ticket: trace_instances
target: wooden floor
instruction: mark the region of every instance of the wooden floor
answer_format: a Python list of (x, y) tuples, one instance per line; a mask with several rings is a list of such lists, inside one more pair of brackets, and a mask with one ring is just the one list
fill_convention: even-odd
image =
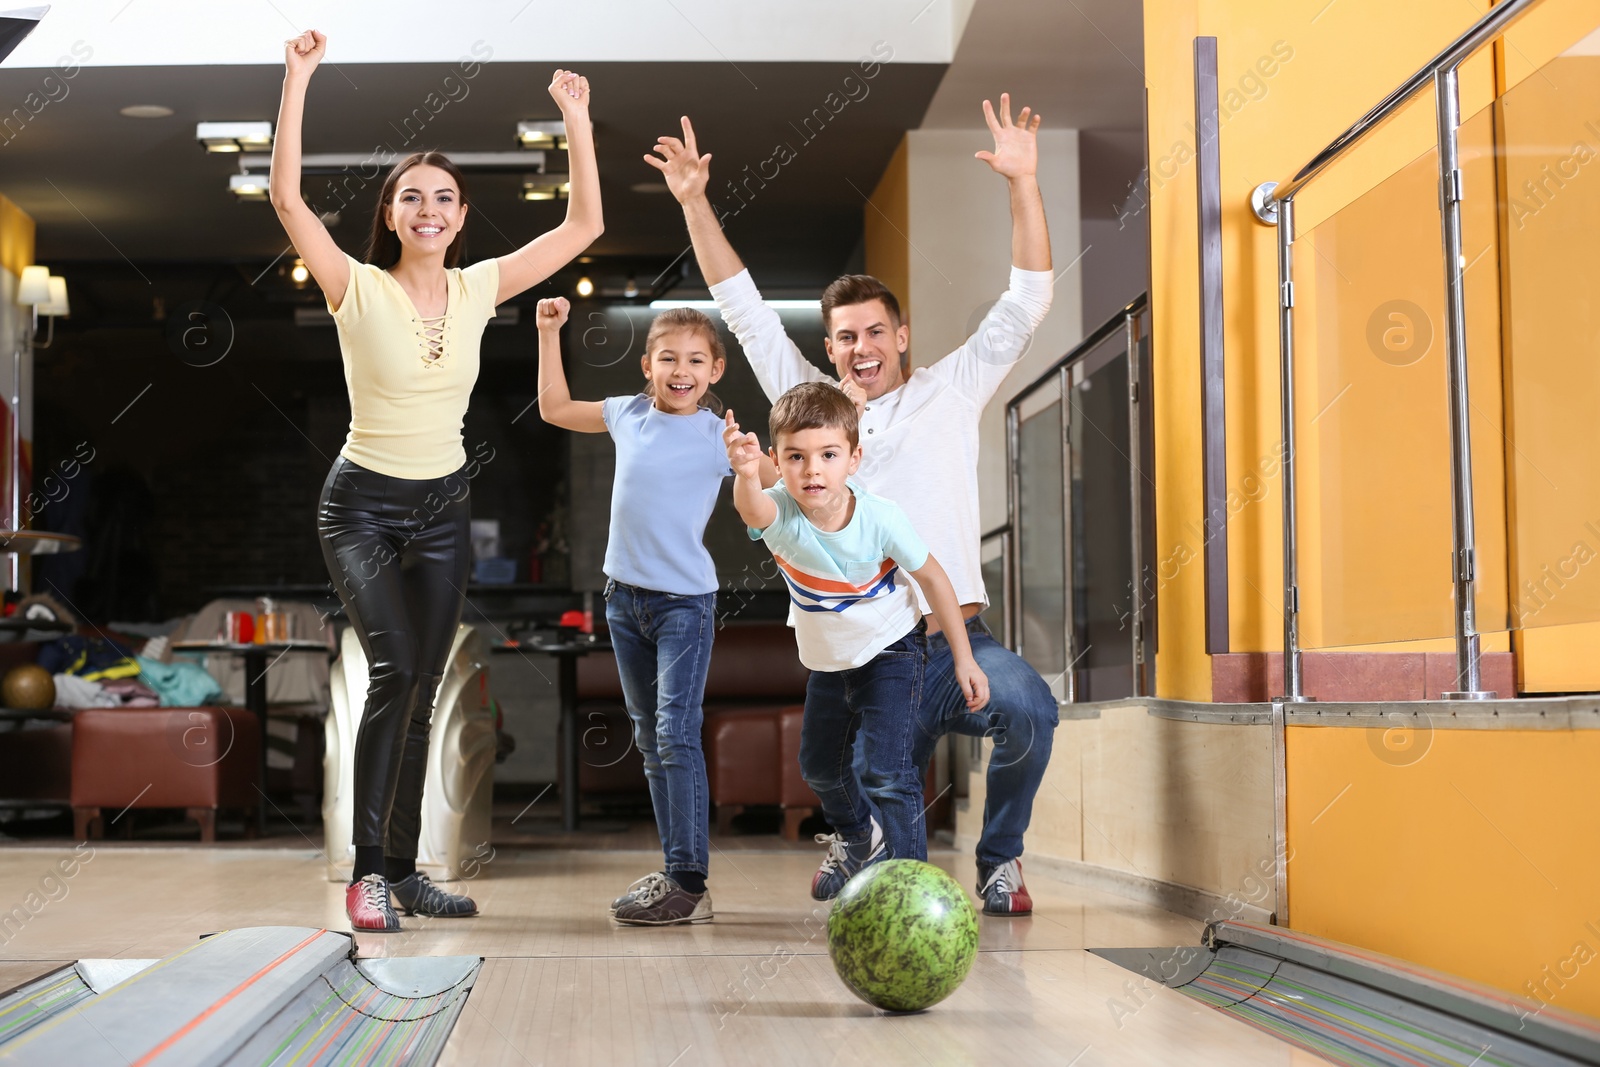
[[(760, 849), (714, 851), (711, 887), (718, 917), (707, 925), (659, 929), (618, 927), (605, 914), (610, 898), (659, 863), (659, 852), (501, 848), (469, 886), (484, 912), (474, 919), (405, 920), (401, 934), (359, 937), (361, 955), (474, 954), (487, 960), (441, 1063), (465, 1065), (583, 1065), (840, 1064), (1295, 1064), (1323, 1062), (1166, 989), (1136, 987), (1131, 974), (1087, 952), (1086, 948), (1196, 944), (1201, 924), (1146, 906), (1028, 874), (1037, 910), (1031, 919), (982, 920), (980, 955), (968, 979), (950, 999), (917, 1016), (885, 1017), (854, 998), (832, 973), (824, 931), (826, 910), (806, 893), (819, 850)], [(243, 925), (345, 926), (341, 887), (322, 880), (323, 858), (316, 850), (162, 847), (96, 842), (91, 857), (66, 879), (54, 867), (71, 848), (0, 848), (0, 911), (21, 907), (31, 915), (18, 929), (14, 915), (0, 934), (0, 990), (79, 957), (160, 957), (187, 946), (200, 934)], [(931, 857), (966, 885), (974, 879), (971, 857), (940, 850)]]

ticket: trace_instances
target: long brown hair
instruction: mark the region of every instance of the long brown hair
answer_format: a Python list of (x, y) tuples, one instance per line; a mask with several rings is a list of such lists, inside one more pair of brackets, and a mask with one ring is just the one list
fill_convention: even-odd
[[(667, 333), (682, 330), (696, 332), (703, 336), (713, 362), (726, 361), (725, 347), (714, 323), (704, 312), (689, 307), (678, 307), (665, 310), (654, 318), (647, 334), (645, 348), (647, 361), (656, 346)], [(697, 405), (721, 417), (724, 412), (724, 404), (708, 387)], [(654, 383), (648, 381), (644, 392), (654, 398)]]
[[(365, 262), (387, 270), (399, 261), (401, 254), (401, 244), (397, 233), (387, 225), (385, 210), (392, 201), (400, 178), (412, 168), (421, 165), (433, 166), (445, 171), (455, 183), (462, 205), (466, 203), (464, 175), (458, 166), (442, 153), (430, 150), (411, 154), (400, 161), (389, 172), (382, 187), (373, 220), (371, 233), (364, 257)], [(445, 254), (444, 267), (451, 268), (459, 266), (464, 254), (464, 231), (458, 230)]]

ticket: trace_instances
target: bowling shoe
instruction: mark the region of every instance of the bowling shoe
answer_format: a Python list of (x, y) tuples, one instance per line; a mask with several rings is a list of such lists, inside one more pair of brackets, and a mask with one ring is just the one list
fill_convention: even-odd
[(400, 930), (400, 923), (390, 900), (390, 890), (387, 880), (381, 874), (368, 874), (360, 880), (347, 884), (346, 895), (347, 913), (352, 929), (357, 932), (395, 932)]
[(641, 888), (633, 900), (619, 906), (612, 916), (620, 923), (631, 925), (667, 925), (701, 923), (710, 921), (714, 917), (709, 890), (698, 894), (689, 893), (668, 876), (661, 875)]
[(842, 834), (816, 834), (814, 840), (818, 843), (830, 846), (826, 858), (813, 877), (811, 892), (813, 899), (821, 901), (831, 900), (840, 892), (849, 878), (866, 866), (887, 856), (882, 829), (875, 819), (871, 819), (869, 834), (860, 842), (848, 842)]
[(990, 916), (1013, 917), (1028, 915), (1032, 912), (1033, 902), (1023, 880), (1020, 859), (1014, 859), (992, 869), (986, 878), (981, 878), (977, 893), (983, 900), (983, 913)]
[(449, 893), (439, 888), (424, 872), (416, 871), (394, 883), (391, 891), (407, 915), (421, 915), (427, 917), (464, 917), (476, 915), (478, 910), (474, 901), (465, 895)]
[(629, 904), (634, 903), (643, 897), (653, 892), (656, 882), (667, 881), (667, 875), (662, 872), (653, 872), (633, 882), (624, 893), (613, 901), (610, 907), (610, 914), (614, 916), (619, 909)]

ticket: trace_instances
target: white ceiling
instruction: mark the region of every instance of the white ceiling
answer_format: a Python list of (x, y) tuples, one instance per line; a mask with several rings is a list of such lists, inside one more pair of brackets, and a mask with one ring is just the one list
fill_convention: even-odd
[(273, 0), (258, 2), (204, 0), (65, 0), (55, 3), (32, 36), (6, 61), (8, 69), (52, 66), (76, 44), (93, 52), (85, 66), (167, 66), (281, 63), (284, 39), (313, 26), (329, 36), (329, 63), (444, 63), (487, 50), (496, 61), (578, 63), (642, 61), (732, 62), (849, 62), (870, 53), (880, 40), (890, 46), (898, 63), (947, 63), (972, 0), (809, 0), (801, 5), (730, 0), (474, 0), (442, 4), (434, 0)]
[(976, 0), (951, 65), (924, 118), (924, 129), (982, 127), (981, 99), (997, 100), (1002, 91), (1010, 92), (1015, 109), (1031, 105), (1051, 128), (1138, 130), (1143, 127), (1143, 76), (1142, 3), (1138, 0)]

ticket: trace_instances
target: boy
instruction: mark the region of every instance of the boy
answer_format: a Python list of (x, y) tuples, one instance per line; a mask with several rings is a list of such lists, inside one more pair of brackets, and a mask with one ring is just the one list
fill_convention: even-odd
[[(949, 635), (957, 681), (971, 711), (988, 702), (988, 681), (973, 657), (953, 586), (898, 507), (850, 482), (861, 461), (856, 405), (838, 386), (809, 381), (781, 395), (771, 411), (770, 432), (781, 483), (763, 491), (760, 480), (761, 453), (755, 433), (742, 433), (729, 410), (724, 437), (735, 476), (734, 503), (752, 538), (765, 541), (783, 572), (795, 609), (791, 614), (801, 661), (812, 672), (802, 725), (800, 766), (836, 833), (816, 837), (830, 848), (811, 885), (814, 900), (831, 900), (857, 870), (886, 857), (926, 859), (921, 783), (912, 756), (927, 657), (926, 629), (908, 575), (917, 579), (937, 621)], [(845, 700), (812, 699), (823, 674), (836, 675)], [(853, 766), (853, 745), (861, 732), (865, 774), (859, 781)], [(879, 799), (876, 813), (866, 791)]]

